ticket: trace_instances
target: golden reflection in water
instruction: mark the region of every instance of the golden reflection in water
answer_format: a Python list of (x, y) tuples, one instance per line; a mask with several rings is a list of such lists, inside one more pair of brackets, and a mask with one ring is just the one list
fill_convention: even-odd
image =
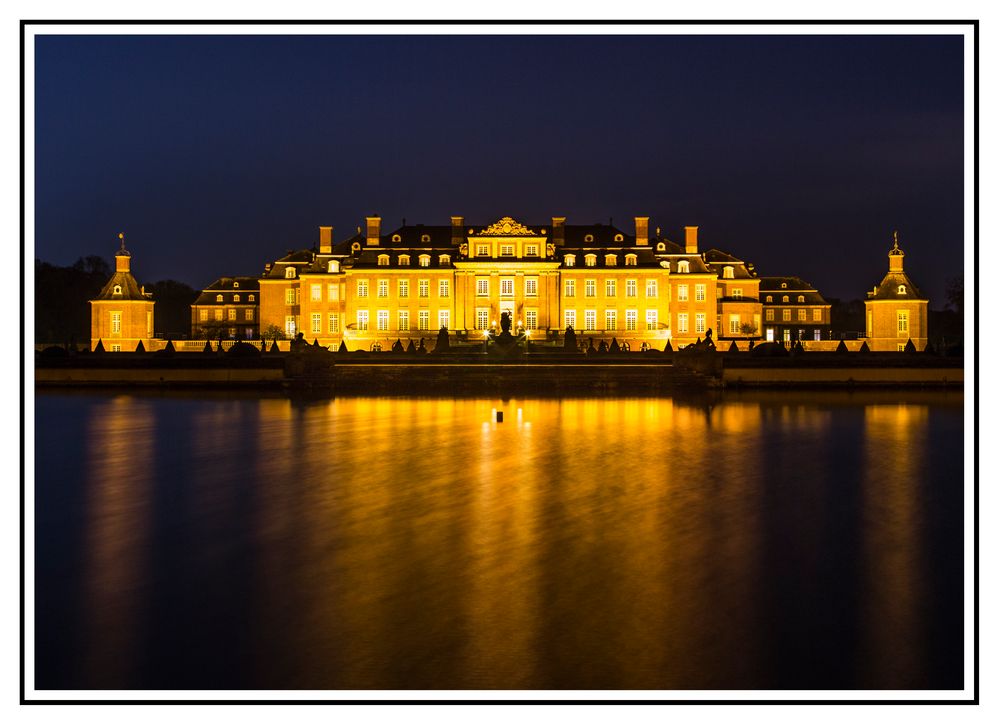
[(863, 489), (866, 577), (868, 591), (864, 640), (869, 646), (863, 655), (867, 681), (875, 682), (889, 672), (897, 688), (920, 686), (914, 680), (925, 663), (916, 660), (917, 651), (910, 643), (921, 639), (921, 633), (916, 630), (922, 591), (918, 573), (920, 516), (918, 483), (921, 479), (928, 437), (928, 407), (921, 405), (870, 405), (865, 408), (864, 465)]
[(85, 632), (100, 633), (99, 641), (84, 641), (78, 654), (85, 660), (81, 671), (85, 680), (84, 686), (104, 686), (110, 682), (128, 686), (141, 653), (137, 651), (140, 612), (147, 603), (143, 601), (148, 564), (144, 559), (151, 520), (151, 477), (155, 451), (155, 417), (148, 413), (145, 401), (125, 396), (117, 396), (94, 409), (88, 430), (86, 496), (88, 526), (85, 535)]

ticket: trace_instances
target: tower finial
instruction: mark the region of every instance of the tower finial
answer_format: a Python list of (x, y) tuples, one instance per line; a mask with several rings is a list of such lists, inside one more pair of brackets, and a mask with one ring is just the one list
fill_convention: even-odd
[(120, 240), (121, 244), (120, 248), (122, 252), (126, 251), (125, 249), (124, 236), (124, 232), (119, 232), (118, 236)]
[(898, 232), (896, 229), (893, 233), (894, 245), (893, 249), (897, 249), (899, 248), (898, 243)]

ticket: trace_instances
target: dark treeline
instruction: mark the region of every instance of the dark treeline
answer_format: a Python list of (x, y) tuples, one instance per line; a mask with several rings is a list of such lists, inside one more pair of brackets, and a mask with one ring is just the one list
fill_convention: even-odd
[[(90, 300), (96, 296), (111, 277), (113, 271), (107, 261), (98, 256), (89, 256), (77, 260), (72, 266), (62, 267), (35, 259), (35, 344), (53, 343), (57, 344), (90, 342)], [(155, 303), (155, 333), (163, 337), (179, 338), (190, 334), (190, 307), (198, 293), (186, 284), (171, 279), (145, 285), (146, 292), (152, 292)]]

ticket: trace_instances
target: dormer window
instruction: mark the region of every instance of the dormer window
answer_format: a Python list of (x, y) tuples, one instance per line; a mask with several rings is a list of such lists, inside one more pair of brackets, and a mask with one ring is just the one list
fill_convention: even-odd
[(585, 256), (585, 266), (590, 267), (596, 267), (596, 254), (589, 254)]
[(439, 265), (444, 266), (450, 264), (450, 256), (446, 254), (439, 256)]
[(789, 298), (787, 295), (783, 295), (785, 296), (782, 296), (782, 303), (787, 303), (789, 302)]
[(216, 297), (216, 302), (220, 302), (219, 303), (223, 302), (223, 296), (222, 294), (218, 294)]
[(742, 298), (743, 294), (742, 288), (736, 288), (732, 290), (732, 297), (735, 298)]
[(617, 255), (611, 254), (605, 255), (605, 262), (606, 266), (616, 266), (617, 262)]
[(391, 242), (397, 243), (401, 241), (401, 235), (397, 234), (393, 234), (391, 238)]
[(419, 267), (430, 267), (430, 255), (419, 255)]
[(656, 250), (661, 252), (666, 250), (665, 249), (665, 245), (663, 242), (659, 242), (656, 246)]
[(288, 267), (285, 271), (285, 278), (290, 279), (295, 278), (295, 267)]
[(339, 262), (335, 260), (330, 260), (328, 263), (328, 273), (339, 273)]
[(633, 254), (629, 254), (625, 256), (625, 266), (637, 266), (637, 255)]
[(389, 254), (384, 254), (382, 255), (378, 255), (377, 262), (377, 266), (389, 266), (390, 262)]
[(788, 288), (787, 287), (787, 283), (786, 282), (782, 282), (781, 284), (781, 288), (784, 289)]
[(689, 261), (685, 260), (680, 260), (677, 264), (677, 273), (689, 273), (690, 269)]
[(614, 239), (615, 242), (621, 242), (625, 239), (624, 238), (622, 234), (618, 233), (619, 234), (615, 234)]
[(233, 297), (233, 301), (234, 303), (238, 303), (240, 300), (240, 295), (238, 294), (234, 294)]
[(525, 246), (525, 256), (530, 257), (534, 257), (538, 256), (538, 246), (534, 244), (529, 244)]
[(592, 243), (594, 239), (594, 238), (592, 234), (588, 234), (584, 236), (584, 242), (587, 243)]
[(121, 285), (115, 285), (113, 288), (113, 294), (118, 295), (122, 294), (122, 290)]
[(410, 266), (410, 255), (400, 255), (398, 258), (398, 264), (401, 266)]
[(569, 254), (564, 256), (564, 267), (575, 267), (575, 255)]
[(233, 287), (234, 289), (238, 289), (239, 288), (239, 284), (238, 281), (234, 281), (233, 283)]
[(255, 301), (255, 296), (254, 294), (250, 294), (249, 296), (248, 294), (248, 301), (253, 302)]
[(805, 299), (803, 295), (799, 295), (797, 298), (797, 302), (800, 303), (804, 303), (805, 301)]
[(731, 266), (723, 266), (723, 278), (730, 279), (734, 278), (734, 268)]
[(766, 298), (766, 302), (768, 303), (772, 303), (773, 301), (773, 296), (771, 295), (767, 295)]
[(422, 234), (420, 238), (421, 243), (426, 243), (430, 242), (430, 236), (426, 234)]
[(905, 295), (906, 293), (906, 287), (903, 283), (898, 286), (898, 294), (901, 295)]

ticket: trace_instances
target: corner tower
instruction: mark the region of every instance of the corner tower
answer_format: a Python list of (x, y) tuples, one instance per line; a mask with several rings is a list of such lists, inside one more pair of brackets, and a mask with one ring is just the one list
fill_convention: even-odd
[(150, 349), (154, 331), (154, 303), (151, 298), (137, 282), (130, 270), (131, 255), (125, 247), (124, 234), (119, 234), (120, 247), (115, 256), (115, 272), (95, 299), (91, 301), (91, 349), (96, 348), (99, 340), (106, 351), (135, 351), (140, 342), (146, 350)]
[(922, 294), (904, 270), (904, 253), (898, 244), (897, 230), (894, 234), (894, 245), (888, 253), (889, 269), (882, 281), (869, 292), (865, 301), (867, 342), (872, 351), (902, 351), (910, 339), (918, 352), (926, 348), (928, 299)]

